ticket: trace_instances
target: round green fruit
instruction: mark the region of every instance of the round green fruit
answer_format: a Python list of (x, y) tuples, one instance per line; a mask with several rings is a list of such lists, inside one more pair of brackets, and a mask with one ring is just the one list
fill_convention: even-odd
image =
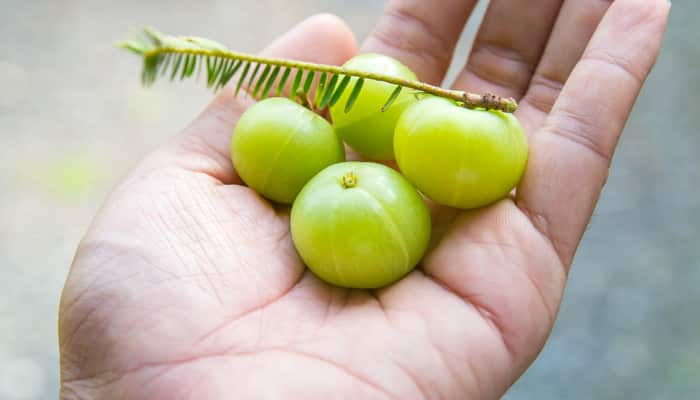
[(397, 162), (403, 174), (424, 194), (439, 204), (465, 209), (480, 207), (494, 202), (506, 196), (516, 186), (523, 174), (527, 162), (528, 146), (523, 130), (516, 117), (510, 114), (492, 110), (466, 109), (444, 99), (428, 98), (413, 105), (403, 113), (397, 124), (394, 143)]
[[(397, 120), (405, 108), (416, 101), (415, 96), (411, 94), (409, 90), (403, 89), (394, 102), (386, 111), (382, 112), (382, 108), (397, 86), (388, 83), (366, 79), (363, 84), (362, 89), (351, 110), (346, 113), (345, 107), (357, 79), (353, 78), (349, 83), (339, 101), (330, 108), (330, 112), (334, 126), (339, 136), (351, 147), (362, 156), (374, 160), (390, 160), (394, 159), (393, 144), (394, 129)], [(378, 54), (369, 53), (357, 56), (348, 61), (343, 67), (350, 69), (376, 73), (409, 80), (417, 80), (416, 75), (408, 68), (393, 58)]]
[(291, 203), (307, 182), (315, 175), (329, 165), (344, 161), (345, 155), (342, 143), (326, 120), (300, 105), (285, 98), (270, 98), (254, 104), (243, 114), (234, 128), (231, 146), (231, 157), (237, 173), (248, 186), (268, 199), (281, 203)]
[(429, 212), (424, 200), (412, 185), (396, 171), (383, 165), (369, 162), (346, 162), (330, 166), (317, 175), (307, 184), (294, 202), (291, 213), (291, 231), (294, 244), (300, 256), (312, 272), (325, 281), (338, 286), (353, 288), (377, 288), (391, 284), (407, 274), (420, 261), (428, 246), (431, 224)]

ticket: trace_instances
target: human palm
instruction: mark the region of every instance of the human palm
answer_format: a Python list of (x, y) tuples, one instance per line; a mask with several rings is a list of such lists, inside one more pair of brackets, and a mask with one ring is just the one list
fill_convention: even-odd
[[(63, 294), (60, 313), (61, 397), (110, 399), (339, 398), (455, 399), (500, 397), (533, 361), (551, 331), (574, 252), (602, 187), (614, 148), (637, 94), (657, 55), (668, 9), (665, 1), (565, 2), (551, 0), (531, 2), (526, 12), (508, 7), (509, 1), (492, 1), (469, 62), (455, 84), (472, 91), (493, 92), (520, 99), (518, 115), (528, 133), (531, 151), (525, 178), (512, 197), (476, 211), (459, 211), (433, 205), (433, 240), (421, 266), (399, 282), (379, 290), (351, 290), (329, 286), (307, 271), (295, 251), (289, 233), (289, 208), (274, 206), (243, 185), (232, 166), (228, 154), (231, 129), (247, 104), (225, 91), (178, 137), (143, 160), (113, 192), (80, 245)], [(439, 82), (473, 1), (446, 1), (442, 9), (424, 10), (431, 3), (395, 0), (362, 50), (387, 53), (407, 63), (424, 81)], [(340, 65), (355, 54), (354, 39), (341, 22), (327, 15), (306, 20), (272, 45), (267, 54)]]

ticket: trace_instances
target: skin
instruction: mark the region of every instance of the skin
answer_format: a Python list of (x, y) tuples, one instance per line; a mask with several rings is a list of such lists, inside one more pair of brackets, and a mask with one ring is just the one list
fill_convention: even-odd
[[(527, 7), (512, 7), (512, 0), (493, 0), (468, 64), (458, 81), (460, 87), (515, 96), (522, 104), (517, 114), (524, 126), (531, 150), (524, 178), (513, 197), (473, 212), (434, 207), (431, 247), (420, 268), (390, 287), (373, 291), (336, 289), (305, 272), (289, 238), (288, 208), (276, 208), (242, 184), (229, 160), (230, 132), (246, 105), (224, 90), (184, 132), (143, 160), (113, 192), (80, 244), (62, 295), (59, 319), (62, 399), (187, 399), (270, 398), (341, 399), (499, 398), (536, 358), (552, 328), (573, 256), (606, 179), (612, 154), (637, 95), (658, 54), (669, 9), (666, 0), (566, 1), (545, 0), (529, 1)], [(444, 0), (438, 8), (431, 2), (394, 0), (361, 50), (385, 53), (402, 61), (423, 80), (440, 81), (473, 1)], [(328, 15), (311, 18), (290, 31), (265, 51), (269, 55), (340, 64), (356, 54), (352, 33), (337, 19)]]

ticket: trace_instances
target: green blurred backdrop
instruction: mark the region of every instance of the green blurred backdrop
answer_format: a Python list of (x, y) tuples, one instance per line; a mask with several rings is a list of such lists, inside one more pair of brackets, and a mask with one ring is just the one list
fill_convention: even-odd
[[(345, 18), (361, 41), (369, 32), (385, 5), (383, 1), (300, 0), (292, 1), (172, 0), (168, 1), (0, 0), (0, 399), (56, 399), (59, 374), (56, 329), (58, 297), (77, 242), (111, 187), (139, 158), (177, 132), (212, 98), (201, 83), (159, 84), (147, 91), (138, 86), (139, 60), (114, 48), (114, 41), (125, 37), (130, 28), (151, 23), (166, 32), (199, 35), (216, 39), (235, 49), (255, 51), (302, 19), (317, 12), (332, 12)], [(538, 360), (508, 394), (507, 399), (574, 399), (609, 398), (696, 399), (700, 391), (700, 215), (700, 134), (700, 113), (695, 109), (700, 100), (700, 1), (675, 1), (662, 55), (637, 104), (617, 152), (608, 184), (574, 263), (564, 301), (554, 333)], [(463, 40), (457, 53), (460, 64), (468, 51), (468, 40)], [(471, 21), (463, 37), (471, 37), (479, 21)], [(482, 14), (487, 2), (481, 1), (477, 12)]]

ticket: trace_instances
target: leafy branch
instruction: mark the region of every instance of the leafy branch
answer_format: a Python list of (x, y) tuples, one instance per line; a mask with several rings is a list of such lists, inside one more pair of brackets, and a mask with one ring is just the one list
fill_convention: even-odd
[[(514, 112), (518, 106), (513, 98), (504, 98), (491, 94), (476, 94), (463, 91), (446, 89), (421, 82), (329, 65), (266, 57), (231, 51), (221, 44), (212, 40), (198, 37), (177, 37), (163, 34), (153, 28), (146, 27), (143, 31), (145, 35), (117, 44), (143, 57), (142, 82), (146, 87), (153, 84), (159, 76), (169, 76), (170, 80), (187, 78), (195, 75), (199, 77), (202, 70), (206, 68), (207, 85), (216, 91), (225, 85), (235, 76), (235, 93), (236, 97), (244, 85), (253, 98), (262, 99), (272, 94), (279, 96), (287, 83), (291, 83), (290, 96), (308, 98), (310, 92), (315, 89), (314, 103), (320, 109), (335, 105), (346, 90), (352, 90), (345, 105), (345, 113), (351, 109), (360, 93), (366, 79), (381, 81), (396, 85), (382, 108), (384, 112), (396, 99), (403, 89), (412, 89), (417, 92), (450, 99), (468, 108), (496, 109), (506, 112)], [(351, 86), (352, 78), (357, 78)]]

